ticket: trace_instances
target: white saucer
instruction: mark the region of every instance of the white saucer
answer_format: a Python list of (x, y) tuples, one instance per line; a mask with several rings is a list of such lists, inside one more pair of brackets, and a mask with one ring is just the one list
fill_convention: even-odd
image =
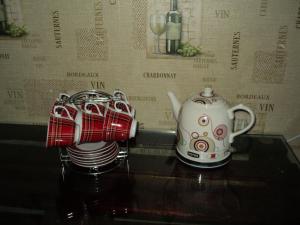
[(118, 153), (118, 151), (110, 157), (104, 160), (94, 161), (85, 161), (74, 159), (71, 155), (70, 157), (71, 161), (76, 165), (83, 167), (89, 168), (96, 167), (101, 167), (113, 162), (114, 161), (116, 160)]
[(104, 153), (101, 152), (96, 154), (78, 154), (73, 152), (69, 150), (68, 149), (68, 154), (74, 158), (75, 158), (79, 160), (89, 160), (104, 159), (118, 152), (118, 147), (116, 146), (114, 146), (110, 149), (109, 149)]
[(85, 151), (92, 151), (98, 149), (102, 149), (108, 147), (116, 142), (106, 142), (102, 141), (100, 142), (95, 142), (89, 143), (77, 144), (74, 146), (72, 146), (72, 148)]

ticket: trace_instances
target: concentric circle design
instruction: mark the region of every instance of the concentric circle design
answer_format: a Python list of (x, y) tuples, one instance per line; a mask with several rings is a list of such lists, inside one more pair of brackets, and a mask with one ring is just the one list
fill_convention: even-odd
[(200, 139), (200, 140), (195, 141), (194, 146), (195, 150), (200, 151), (206, 152), (209, 148), (209, 145), (207, 141), (203, 140)]
[(199, 136), (199, 138), (195, 139), (191, 139), (189, 145), (190, 150), (192, 150), (200, 152), (214, 152), (215, 150), (215, 146), (214, 142), (211, 138), (203, 136)]
[(218, 140), (222, 140), (226, 137), (228, 132), (226, 131), (228, 130), (226, 125), (222, 124), (218, 126), (217, 126), (214, 130), (213, 134), (216, 139)]
[(207, 126), (209, 123), (209, 117), (207, 116), (201, 116), (198, 120), (199, 125), (202, 126)]
[(194, 140), (195, 139), (199, 138), (199, 134), (196, 132), (192, 132), (191, 136)]

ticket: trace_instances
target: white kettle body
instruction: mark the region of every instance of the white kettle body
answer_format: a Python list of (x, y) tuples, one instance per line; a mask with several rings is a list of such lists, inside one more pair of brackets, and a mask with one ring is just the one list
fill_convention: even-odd
[[(221, 97), (213, 93), (212, 88), (206, 88), (201, 92), (191, 97), (184, 102), (181, 106), (173, 92), (168, 93), (170, 99), (172, 103), (174, 115), (177, 121), (177, 155), (180, 160), (189, 165), (204, 168), (218, 167), (224, 165), (229, 161), (231, 153), (231, 144), (236, 136), (248, 131), (253, 125), (255, 121), (254, 113), (247, 107), (241, 104), (234, 107), (230, 108), (228, 103)], [(243, 129), (237, 132), (233, 132), (234, 116), (234, 111), (241, 110), (248, 112), (250, 116), (250, 123)]]

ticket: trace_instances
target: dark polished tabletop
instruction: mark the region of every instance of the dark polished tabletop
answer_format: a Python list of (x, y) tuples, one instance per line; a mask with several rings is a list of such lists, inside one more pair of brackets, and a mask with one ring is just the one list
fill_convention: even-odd
[(177, 160), (174, 148), (175, 140), (174, 133), (142, 131), (130, 142), (129, 154), (128, 158), (120, 163), (118, 167), (110, 172), (96, 176), (81, 173), (68, 164), (62, 164), (60, 160), (59, 148), (45, 149), (44, 145), (46, 128), (42, 126), (2, 125), (0, 127), (1, 132), (0, 145), (0, 224), (32, 224), (36, 225), (43, 224), (51, 225), (60, 224), (170, 224), (300, 224), (300, 176), (299, 163), (292, 151), (282, 136), (243, 135), (238, 137), (234, 143), (236, 150), (228, 164), (220, 168), (212, 169), (198, 169), (187, 166)]

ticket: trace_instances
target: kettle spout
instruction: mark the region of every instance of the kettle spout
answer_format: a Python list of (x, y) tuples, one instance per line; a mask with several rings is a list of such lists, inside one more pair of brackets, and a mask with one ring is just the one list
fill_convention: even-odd
[(168, 96), (172, 104), (173, 114), (176, 120), (177, 121), (178, 121), (179, 111), (180, 111), (181, 105), (180, 103), (173, 92), (168, 92)]

